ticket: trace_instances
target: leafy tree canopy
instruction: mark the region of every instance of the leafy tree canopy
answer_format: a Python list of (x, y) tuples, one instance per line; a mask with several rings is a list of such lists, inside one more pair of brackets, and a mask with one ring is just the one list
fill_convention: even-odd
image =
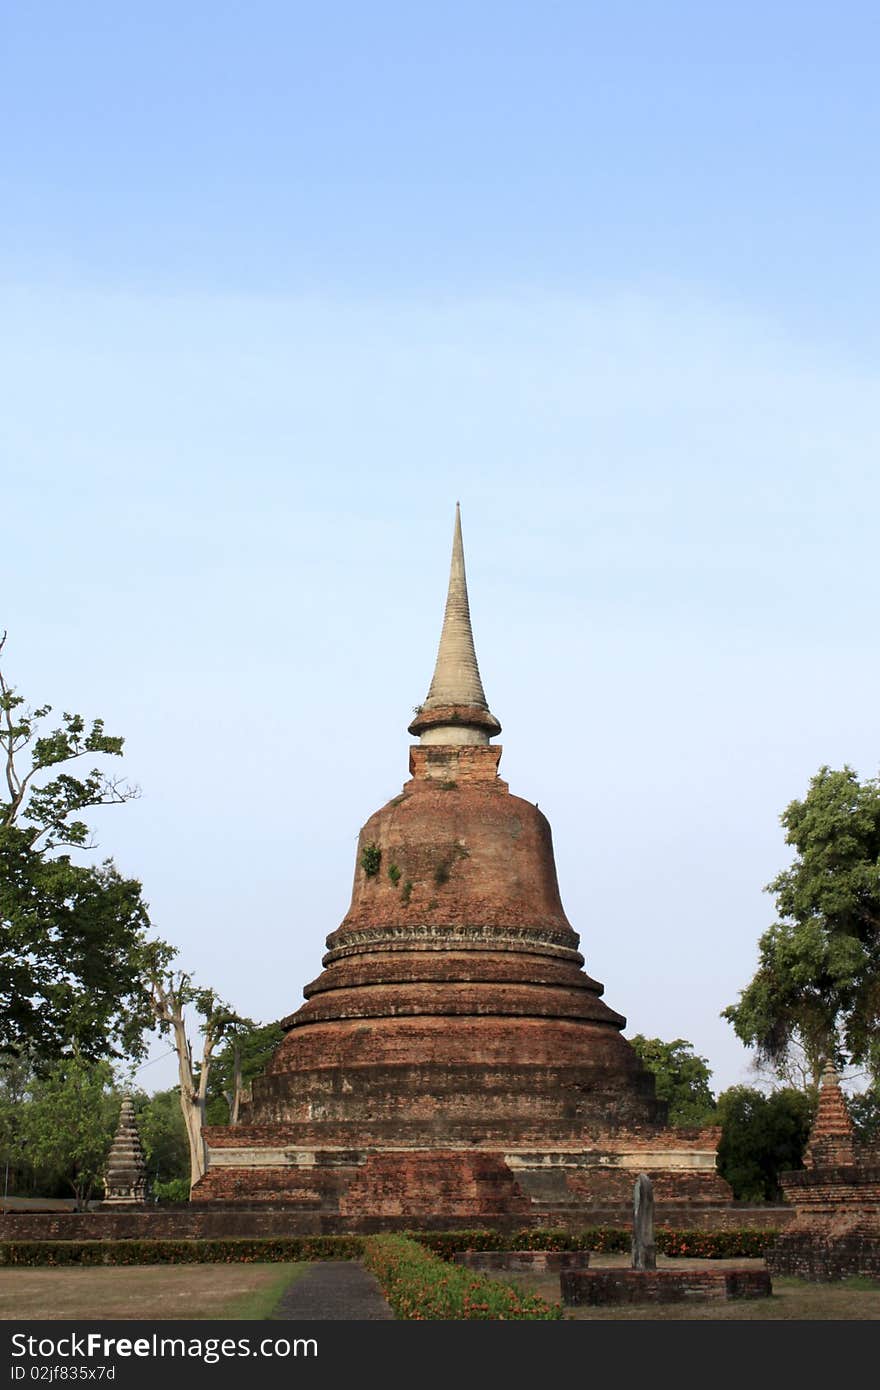
[(775, 894), (779, 920), (760, 938), (758, 970), (736, 1003), (722, 1011), (744, 1043), (757, 1047), (760, 1058), (782, 1065), (793, 1042), (802, 1044), (817, 1076), (823, 1058), (833, 1059), (841, 1068), (848, 1062), (865, 1065), (876, 1079), (880, 1073), (880, 778), (860, 783), (853, 769), (832, 770), (825, 766), (812, 779), (804, 801), (792, 801), (781, 817), (788, 843), (795, 848), (794, 862), (767, 886)]
[(166, 1183), (175, 1179), (185, 1179), (188, 1193), (190, 1166), (189, 1140), (180, 1105), (178, 1088), (174, 1087), (149, 1096), (143, 1092), (134, 1093), (133, 1098), (136, 1121), (144, 1152), (149, 1184)]
[[(56, 728), (44, 728), (52, 707), (29, 708), (0, 671), (0, 762), (3, 766), (0, 804), (0, 1052), (29, 1052), (49, 1059), (77, 1052), (83, 1059), (143, 1053), (143, 1032), (153, 1022), (144, 972), (148, 914), (140, 883), (121, 875), (110, 860), (91, 866), (73, 862), (70, 852), (93, 848), (83, 811), (130, 800), (138, 791), (96, 766), (79, 776), (71, 770), (82, 758), (120, 757), (124, 739), (106, 733), (102, 719), (87, 723), (80, 715), (64, 713)], [(170, 948), (154, 941), (152, 952), (169, 959)]]
[(814, 1113), (814, 1098), (803, 1092), (787, 1088), (766, 1095), (755, 1089), (744, 1086), (735, 1086), (719, 1094), (715, 1121), (723, 1127), (718, 1149), (718, 1171), (731, 1186), (736, 1200), (757, 1203), (780, 1201), (782, 1197), (779, 1178), (781, 1172), (800, 1168)]
[(84, 1205), (101, 1184), (106, 1160), (118, 1120), (121, 1098), (115, 1087), (111, 1068), (106, 1061), (92, 1062), (75, 1055), (57, 1061), (44, 1075), (32, 1075), (25, 1103), (20, 1108), (16, 1138), (21, 1154), (36, 1173), (44, 1189), (66, 1188), (74, 1194), (78, 1208)]
[(707, 1060), (695, 1054), (692, 1043), (683, 1039), (666, 1042), (639, 1034), (630, 1040), (645, 1066), (654, 1073), (657, 1098), (667, 1101), (669, 1106), (668, 1119), (670, 1124), (678, 1126), (695, 1126), (714, 1122), (714, 1098), (709, 1085), (711, 1074)]
[(862, 1143), (874, 1145), (880, 1142), (880, 1087), (874, 1086), (864, 1091), (847, 1097), (847, 1106), (858, 1138)]

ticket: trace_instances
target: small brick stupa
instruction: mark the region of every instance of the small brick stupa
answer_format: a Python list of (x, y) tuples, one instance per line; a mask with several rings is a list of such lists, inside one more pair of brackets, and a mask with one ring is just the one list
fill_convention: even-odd
[(143, 1205), (146, 1199), (146, 1167), (143, 1149), (136, 1123), (134, 1107), (131, 1096), (124, 1096), (117, 1129), (106, 1163), (104, 1177), (105, 1196), (104, 1203), (112, 1205)]
[(207, 1170), (192, 1198), (296, 1203), (303, 1213), (303, 1230), (370, 1230), (384, 1226), (571, 1221), (588, 1224), (603, 1208), (629, 1202), (634, 1172), (652, 1176), (660, 1217), (669, 1204), (727, 1203), (731, 1192), (714, 1170), (718, 1130), (669, 1129), (650, 1074), (621, 1034), (626, 1020), (602, 1001), (603, 986), (589, 976), (560, 899), (549, 824), (536, 805), (512, 795), (498, 775), (500, 725), (489, 709), (479, 673), (471, 627), (460, 523), (456, 514), (449, 588), (437, 661), (427, 698), (411, 724), (410, 773), (401, 793), (370, 818), (360, 832), (351, 905), (339, 928), (328, 937), (323, 973), (304, 989), (306, 1003), (284, 1021), (286, 1036), (243, 1109), (240, 1126), (207, 1129)]
[(804, 1156), (804, 1169), (782, 1173), (781, 1184), (787, 1201), (796, 1208), (795, 1219), (765, 1256), (771, 1273), (796, 1275), (819, 1281), (829, 1281), (860, 1274), (880, 1279), (880, 1144), (858, 1141), (835, 1066), (829, 1062), (825, 1067), (819, 1092), (816, 1114)]

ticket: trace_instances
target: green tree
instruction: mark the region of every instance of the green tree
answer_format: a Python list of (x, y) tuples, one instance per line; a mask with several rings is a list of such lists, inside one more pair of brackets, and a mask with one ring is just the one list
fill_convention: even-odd
[(107, 1156), (118, 1121), (121, 1097), (115, 1087), (111, 1068), (106, 1061), (90, 1062), (78, 1055), (59, 1060), (44, 1076), (34, 1078), (29, 1103), (24, 1106), (21, 1121), (21, 1138), (24, 1151), (48, 1183), (64, 1183), (73, 1191), (77, 1207), (82, 1208), (100, 1185)]
[[(240, 1017), (211, 988), (197, 986), (188, 972), (168, 969), (165, 949), (160, 947), (148, 965), (151, 1009), (160, 1031), (171, 1038), (177, 1056), (179, 1083), (177, 1093), (189, 1143), (191, 1187), (204, 1175), (206, 1164), (203, 1130), (205, 1125), (208, 1091), (215, 1050), (222, 1040), (253, 1028), (253, 1021)], [(200, 1018), (201, 1056), (197, 1062), (189, 1034), (186, 1012), (191, 1007)]]
[(248, 1094), (252, 1081), (262, 1073), (284, 1035), (280, 1024), (276, 1022), (265, 1025), (245, 1027), (227, 1037), (215, 1057), (209, 1082), (206, 1117), (209, 1124), (238, 1123), (239, 1102)]
[(22, 1132), (23, 1109), (28, 1102), (33, 1070), (29, 1054), (25, 1052), (15, 1056), (10, 1055), (0, 1056), (0, 1163), (2, 1167), (2, 1189), (5, 1194), (21, 1193), (33, 1170), (25, 1151)]
[(779, 1180), (780, 1172), (801, 1168), (804, 1149), (809, 1135), (815, 1104), (813, 1097), (786, 1087), (768, 1095), (747, 1086), (735, 1086), (721, 1093), (717, 1100), (716, 1121), (722, 1128), (717, 1163), (720, 1174), (731, 1186), (735, 1199), (755, 1203), (780, 1201), (782, 1196)]
[(880, 1086), (873, 1086), (862, 1092), (847, 1096), (847, 1104), (857, 1137), (862, 1143), (874, 1145), (880, 1142)]
[(178, 1088), (174, 1087), (149, 1096), (144, 1092), (134, 1093), (133, 1100), (138, 1130), (143, 1146), (149, 1184), (166, 1183), (175, 1179), (190, 1179), (190, 1153), (186, 1127), (181, 1110)]
[(782, 1066), (793, 1042), (802, 1045), (817, 1076), (824, 1058), (833, 1059), (841, 1068), (848, 1062), (866, 1066), (876, 1080), (880, 1074), (880, 779), (860, 782), (850, 766), (837, 771), (824, 767), (812, 779), (804, 801), (793, 800), (781, 816), (787, 843), (795, 847), (795, 861), (766, 888), (775, 894), (779, 920), (760, 938), (758, 970), (735, 1004), (722, 1011), (744, 1043), (755, 1046), (760, 1058)]
[(668, 1043), (656, 1038), (647, 1038), (640, 1034), (629, 1040), (647, 1068), (654, 1073), (657, 1097), (669, 1104), (668, 1121), (675, 1126), (697, 1126), (714, 1122), (714, 1099), (709, 1083), (712, 1075), (706, 1059), (695, 1055), (692, 1043), (681, 1038)]
[[(148, 917), (139, 882), (121, 876), (110, 860), (93, 867), (74, 863), (70, 853), (93, 848), (82, 813), (90, 809), (127, 802), (138, 791), (96, 767), (78, 777), (70, 770), (82, 758), (120, 757), (124, 739), (106, 733), (101, 718), (87, 726), (82, 716), (64, 713), (57, 727), (42, 731), (51, 706), (30, 709), (0, 671), (0, 758), (5, 772), (5, 793), (0, 802), (0, 1052), (32, 1051), (50, 1059), (76, 1051), (85, 1059), (141, 1053), (143, 1032), (151, 1023), (149, 992), (144, 973)], [(171, 955), (164, 943), (153, 943), (153, 951)]]

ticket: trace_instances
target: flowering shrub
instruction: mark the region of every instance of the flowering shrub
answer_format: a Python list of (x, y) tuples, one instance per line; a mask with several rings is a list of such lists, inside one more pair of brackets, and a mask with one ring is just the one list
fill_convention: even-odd
[[(379, 1240), (401, 1241), (445, 1269), (454, 1252), (468, 1250), (588, 1250), (598, 1253), (630, 1252), (631, 1231), (601, 1226), (575, 1233), (549, 1229), (524, 1230), (510, 1235), (488, 1230), (464, 1230), (448, 1232), (408, 1232), (391, 1237), (329, 1236), (293, 1236), (210, 1239), (151, 1238), (124, 1240), (0, 1240), (0, 1265), (140, 1265), (145, 1264), (286, 1262), (359, 1258)], [(699, 1258), (762, 1257), (779, 1235), (778, 1230), (678, 1230), (658, 1225), (654, 1236), (657, 1250), (666, 1256)], [(539, 1316), (531, 1313), (516, 1316)]]
[(669, 1257), (711, 1258), (760, 1258), (775, 1242), (779, 1234), (777, 1230), (755, 1230), (751, 1229), (708, 1231), (693, 1230), (689, 1231), (658, 1227), (655, 1232), (655, 1242), (657, 1250)]
[(397, 1318), (419, 1320), (554, 1320), (562, 1317), (562, 1306), (533, 1295), (526, 1295), (513, 1286), (447, 1263), (408, 1236), (384, 1235), (368, 1238), (363, 1257), (364, 1265), (375, 1274), (385, 1297)]

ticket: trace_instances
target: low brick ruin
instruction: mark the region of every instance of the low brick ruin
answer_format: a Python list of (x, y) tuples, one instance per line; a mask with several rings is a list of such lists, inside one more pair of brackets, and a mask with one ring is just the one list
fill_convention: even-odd
[(833, 1281), (853, 1275), (866, 1275), (880, 1280), (880, 1146), (858, 1143), (835, 1069), (829, 1064), (823, 1076), (816, 1115), (805, 1154), (805, 1169), (782, 1174), (781, 1183), (787, 1200), (794, 1208), (795, 1216), (766, 1258), (772, 1273), (795, 1275), (818, 1281)]
[(647, 1271), (630, 1269), (566, 1270), (559, 1275), (562, 1300), (566, 1306), (597, 1306), (626, 1304), (702, 1302), (727, 1299), (769, 1297), (772, 1293), (771, 1277), (765, 1269), (716, 1269)]

